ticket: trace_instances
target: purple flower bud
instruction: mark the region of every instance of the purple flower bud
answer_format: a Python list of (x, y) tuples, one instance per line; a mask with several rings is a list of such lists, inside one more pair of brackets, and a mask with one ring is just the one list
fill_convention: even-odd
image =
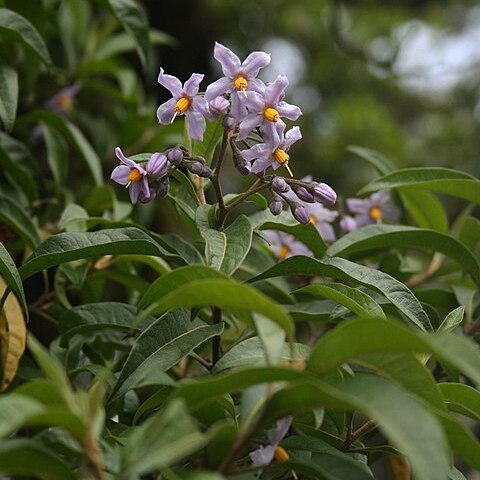
[(157, 191), (150, 185), (148, 186), (149, 192), (148, 197), (146, 194), (144, 190), (140, 191), (138, 198), (138, 201), (144, 204), (149, 202), (153, 200), (157, 195)]
[(282, 212), (283, 208), (283, 202), (278, 200), (272, 200), (269, 205), (270, 212), (274, 215), (276, 216), (280, 214)]
[(155, 178), (159, 178), (163, 176), (167, 173), (168, 169), (168, 164), (167, 157), (162, 153), (157, 152), (152, 155), (148, 161), (145, 168), (147, 174)]
[(276, 176), (272, 181), (272, 190), (278, 193), (283, 193), (289, 191), (290, 189), (289, 185), (286, 182), (283, 177), (280, 177)]
[(233, 131), (236, 127), (237, 126), (237, 122), (232, 116), (228, 115), (226, 116), (225, 116), (222, 122), (223, 127), (227, 130), (229, 131)]
[(211, 177), (212, 173), (213, 173), (211, 169), (207, 166), (203, 165), (200, 161), (194, 161), (189, 168), (190, 171), (198, 176), (207, 178)]
[(335, 204), (337, 198), (337, 194), (330, 186), (324, 183), (316, 183), (314, 189), (314, 193), (315, 201), (322, 204), (330, 206)]
[(161, 182), (158, 187), (156, 193), (157, 194), (159, 198), (164, 198), (167, 196), (169, 189), (169, 179), (167, 178)]
[(249, 174), (251, 170), (251, 166), (249, 162), (244, 162), (239, 162), (235, 165), (240, 174), (245, 176)]
[(309, 211), (305, 206), (301, 205), (297, 205), (295, 206), (291, 206), (292, 213), (295, 218), (299, 223), (306, 224), (310, 223), (310, 218), (311, 216)]
[(170, 163), (177, 166), (182, 162), (184, 155), (181, 149), (179, 148), (171, 148), (167, 153), (167, 158)]
[(218, 117), (218, 116), (227, 114), (230, 104), (231, 103), (222, 96), (218, 96), (213, 99), (213, 100), (209, 102), (209, 106), (210, 112), (214, 115)]
[(350, 216), (344, 216), (340, 221), (340, 226), (342, 230), (343, 231), (348, 233), (356, 229), (357, 229), (357, 224), (354, 218)]
[(315, 201), (314, 195), (311, 194), (305, 187), (301, 186), (294, 189), (294, 190), (298, 197), (299, 198), (303, 201), (307, 202), (308, 203), (314, 203)]

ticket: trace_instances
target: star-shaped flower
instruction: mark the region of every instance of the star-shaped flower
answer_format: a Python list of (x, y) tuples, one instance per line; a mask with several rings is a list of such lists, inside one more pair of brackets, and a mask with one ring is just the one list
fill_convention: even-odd
[(390, 202), (390, 196), (388, 191), (380, 191), (373, 194), (368, 199), (362, 199), (350, 198), (346, 200), (347, 205), (350, 211), (355, 214), (354, 219), (357, 228), (370, 224), (379, 223), (385, 220), (395, 222), (399, 220), (401, 213), (400, 209)]
[(159, 123), (164, 124), (169, 124), (178, 116), (184, 114), (187, 120), (189, 136), (195, 140), (203, 141), (203, 135), (206, 125), (205, 118), (209, 116), (208, 106), (207, 102), (203, 96), (198, 95), (199, 86), (205, 75), (195, 73), (185, 82), (183, 86), (178, 78), (171, 75), (165, 75), (162, 67), (158, 77), (158, 82), (172, 93), (173, 98), (159, 106), (157, 113)]

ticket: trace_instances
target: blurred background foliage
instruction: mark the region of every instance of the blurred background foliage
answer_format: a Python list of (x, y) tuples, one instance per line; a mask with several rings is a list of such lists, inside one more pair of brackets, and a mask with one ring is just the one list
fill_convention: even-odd
[[(109, 0), (0, 0), (0, 6), (12, 9), (31, 21), (46, 41), (54, 66), (48, 67), (28, 48), (19, 50), (15, 43), (1, 42), (0, 57), (18, 70), (19, 92), (18, 117), (9, 138), (20, 140), (31, 152), (22, 160), (38, 183), (43, 201), (35, 207), (42, 223), (57, 222), (65, 205), (75, 200), (92, 215), (103, 213), (106, 201), (117, 221), (130, 215), (126, 193), (110, 185), (107, 177), (117, 162), (112, 151), (118, 144), (129, 154), (161, 150), (183, 140), (181, 121), (160, 129), (154, 113), (159, 103), (168, 98), (168, 93), (155, 82), (160, 67), (184, 80), (193, 72), (205, 73), (204, 87), (219, 76), (219, 68), (212, 56), (215, 41), (227, 44), (243, 59), (251, 50), (264, 50), (272, 53), (272, 64), (263, 74), (263, 80), (271, 80), (282, 71), (291, 79), (286, 99), (301, 106), (305, 114), (299, 121), (305, 139), (294, 147), (291, 164), (296, 174), (312, 174), (315, 179), (331, 184), (344, 198), (352, 195), (375, 175), (371, 167), (346, 148), (355, 144), (378, 151), (400, 167), (433, 165), (456, 168), (479, 176), (480, 68), (480, 8), (474, 1), (359, 1), (341, 2), (318, 0), (284, 1), (178, 0), (172, 1), (142, 0), (150, 27), (151, 46), (145, 38), (136, 45), (113, 13)], [(162, 201), (136, 210), (137, 220), (156, 224), (159, 231), (170, 230), (177, 225), (172, 209)], [(97, 160), (74, 133), (61, 127), (57, 117), (69, 120), (96, 152)], [(93, 190), (88, 171), (93, 174), (97, 186)], [(68, 163), (58, 160), (68, 150)], [(75, 92), (69, 98), (61, 93)], [(93, 165), (98, 160), (101, 170)]]

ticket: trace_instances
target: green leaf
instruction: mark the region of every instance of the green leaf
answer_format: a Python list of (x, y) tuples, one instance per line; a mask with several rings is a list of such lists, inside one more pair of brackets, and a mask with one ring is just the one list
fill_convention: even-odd
[(148, 23), (145, 12), (139, 4), (132, 0), (108, 0), (110, 7), (122, 26), (135, 42), (137, 52), (144, 68), (149, 65), (150, 57), (150, 49)]
[[(409, 328), (398, 322), (368, 319), (355, 319), (343, 322), (334, 329), (322, 336), (313, 349), (307, 364), (307, 370), (319, 373), (326, 372), (348, 361), (356, 359), (370, 353), (392, 352), (427, 353), (434, 355), (438, 359), (454, 366), (472, 378), (476, 383), (480, 385), (480, 354), (473, 343), (465, 339), (446, 332), (438, 332), (434, 334), (430, 334)], [(353, 343), (351, 339), (356, 339)]]
[(330, 480), (373, 480), (373, 476), (369, 471), (366, 465), (356, 460), (350, 456), (338, 450), (319, 438), (307, 436), (290, 436), (282, 441), (281, 445), (288, 450), (297, 450), (311, 452), (313, 453), (311, 464), (317, 469), (319, 474)]
[(461, 324), (463, 320), (465, 311), (465, 306), (460, 306), (448, 314), (440, 325), (437, 331), (443, 331), (450, 332), (455, 330), (457, 326)]
[(0, 444), (0, 472), (11, 475), (30, 476), (47, 480), (74, 480), (78, 478), (63, 461), (40, 444), (34, 440), (20, 439), (3, 440)]
[(169, 293), (191, 281), (214, 278), (212, 279), (226, 279), (229, 277), (214, 269), (206, 266), (198, 265), (192, 265), (190, 266), (180, 267), (163, 275), (153, 282), (143, 296), (138, 304), (138, 308), (143, 308), (163, 297)]
[(410, 168), (398, 170), (388, 174), (372, 182), (360, 190), (359, 194), (362, 195), (381, 190), (413, 186), (418, 189), (430, 190), (438, 193), (442, 193), (454, 196), (476, 203), (480, 203), (480, 197), (479, 193), (480, 185), (480, 181), (471, 176), (466, 173), (451, 169), (436, 167), (425, 167), (423, 168)]
[[(234, 346), (227, 352), (223, 356), (214, 366), (213, 373), (217, 373), (231, 368), (252, 367), (265, 366), (267, 363), (265, 348), (259, 337), (254, 337), (243, 341)], [(287, 364), (291, 361), (302, 362), (308, 358), (310, 351), (310, 347), (300, 343), (293, 343), (294, 356), (292, 358), (292, 350), (289, 344), (284, 343), (281, 350), (278, 362), (282, 364)]]
[(242, 263), (251, 248), (253, 230), (248, 218), (244, 215), (240, 215), (235, 221), (224, 230), (220, 231), (212, 229), (201, 229), (201, 236), (206, 240), (205, 253), (207, 263), (214, 268), (228, 275), (232, 275)]
[(403, 187), (400, 195), (407, 211), (411, 216), (417, 225), (422, 228), (429, 228), (444, 233), (448, 231), (448, 217), (442, 204), (436, 196), (429, 192), (415, 188)]
[(449, 410), (469, 417), (476, 421), (480, 421), (480, 392), (468, 385), (456, 383), (440, 383), (438, 386), (445, 402)]
[(223, 331), (223, 324), (213, 325), (208, 325), (200, 321), (191, 322), (189, 310), (184, 309), (169, 312), (158, 319), (146, 329), (136, 340), (122, 369), (111, 395), (112, 400), (123, 395), (132, 388), (153, 369), (164, 373), (202, 343)]
[(376, 151), (371, 149), (359, 146), (348, 146), (347, 150), (357, 155), (372, 165), (380, 174), (384, 175), (391, 172), (395, 169), (395, 165)]
[(141, 230), (133, 227), (114, 229), (107, 229), (96, 232), (75, 232), (61, 233), (50, 237), (40, 245), (20, 268), (19, 271), (21, 278), (25, 279), (47, 268), (67, 262), (90, 257), (106, 255), (127, 254), (140, 254), (160, 256), (164, 253), (157, 243)]
[(65, 182), (67, 174), (68, 162), (68, 148), (66, 143), (63, 138), (56, 129), (51, 127), (46, 122), (41, 122), (47, 151), (47, 156), (48, 164), (55, 180), (57, 183), (61, 184)]
[(222, 138), (224, 131), (222, 123), (222, 118), (214, 121), (208, 121), (206, 127), (203, 137), (203, 141), (192, 141), (192, 157), (198, 156), (203, 158), (209, 166), (211, 164), (212, 158), (216, 147)]
[(108, 329), (128, 331), (139, 329), (134, 325), (136, 317), (136, 308), (128, 304), (113, 302), (103, 302), (99, 303), (80, 305), (68, 310), (60, 317), (59, 326), (61, 340), (60, 345), (66, 347), (69, 341), (74, 335), (81, 334), (83, 335), (90, 332)]
[(175, 308), (211, 305), (248, 315), (253, 311), (265, 315), (278, 324), (287, 334), (290, 339), (293, 334), (294, 328), (292, 320), (283, 308), (252, 287), (224, 279), (204, 279), (190, 282), (166, 295), (152, 305), (145, 311), (144, 315), (155, 315)]
[(409, 459), (418, 480), (436, 480), (447, 477), (450, 470), (449, 451), (444, 433), (435, 416), (406, 392), (387, 380), (371, 374), (357, 373), (354, 377), (348, 378), (344, 383), (333, 386), (317, 382), (288, 387), (274, 394), (266, 406), (263, 423), (267, 424), (286, 415), (321, 407), (344, 408), (358, 410), (378, 423), (379, 427), (385, 434)]
[(0, 8), (0, 31), (13, 39), (22, 43), (34, 52), (42, 62), (49, 66), (51, 65), (51, 59), (46, 45), (43, 39), (33, 24), (24, 17), (13, 11), (5, 8)]
[(365, 318), (369, 318), (386, 319), (385, 315), (381, 307), (367, 294), (358, 289), (341, 284), (321, 284), (315, 283), (295, 291), (295, 293), (306, 293), (321, 297), (329, 298), (344, 306), (360, 317)]
[(26, 300), (20, 275), (9, 253), (1, 242), (0, 245), (0, 273), (6, 281), (8, 285), (14, 292), (24, 311), (26, 317), (28, 322), (28, 306)]
[(44, 411), (44, 406), (37, 401), (24, 395), (14, 393), (10, 394), (5, 394), (0, 397), (0, 438), (6, 437), (20, 428), (26, 423), (29, 418)]
[(387, 274), (340, 258), (332, 258), (325, 256), (318, 260), (309, 257), (298, 256), (291, 257), (248, 281), (253, 282), (268, 278), (285, 275), (305, 275), (309, 276), (318, 275), (336, 278), (342, 280), (352, 281), (358, 284), (366, 286), (383, 295), (407, 317), (413, 324), (422, 329), (432, 329), (429, 319), (418, 300), (405, 285)]
[(18, 234), (29, 247), (33, 250), (41, 242), (37, 230), (30, 217), (18, 204), (7, 197), (0, 194), (0, 219), (18, 233)]
[(476, 246), (480, 241), (480, 220), (473, 217), (467, 216), (464, 221), (461, 227), (458, 237), (461, 242), (468, 248), (472, 251), (475, 251)]
[(0, 118), (6, 131), (11, 131), (15, 122), (18, 98), (18, 75), (16, 70), (11, 66), (6, 63), (0, 61)]
[(462, 244), (448, 235), (430, 230), (398, 225), (369, 225), (348, 233), (329, 247), (326, 253), (331, 256), (346, 256), (368, 252), (374, 249), (384, 249), (386, 245), (390, 247), (415, 247), (440, 252), (458, 262), (472, 277), (476, 282), (480, 284), (480, 267), (479, 263), (472, 253)]
[(81, 131), (76, 125), (55, 112), (43, 110), (38, 110), (31, 114), (30, 119), (33, 121), (42, 121), (58, 130), (68, 140), (73, 144), (80, 154), (88, 167), (96, 185), (98, 186), (103, 184), (103, 173), (100, 159), (94, 149)]

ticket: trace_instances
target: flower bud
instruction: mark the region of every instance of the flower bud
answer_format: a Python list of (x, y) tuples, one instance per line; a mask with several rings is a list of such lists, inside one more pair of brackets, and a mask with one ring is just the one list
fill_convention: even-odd
[(298, 197), (299, 198), (303, 201), (307, 202), (308, 203), (314, 203), (315, 201), (314, 195), (311, 194), (305, 187), (301, 186), (300, 187), (296, 187), (294, 190)]
[(181, 149), (176, 147), (171, 149), (167, 152), (167, 158), (170, 163), (177, 166), (182, 162), (184, 155)]
[(213, 172), (208, 166), (203, 165), (200, 161), (195, 161), (190, 165), (189, 170), (193, 173), (201, 177), (210, 178)]
[(155, 178), (159, 178), (163, 176), (167, 173), (168, 169), (168, 165), (167, 158), (163, 153), (159, 153), (157, 152), (152, 155), (148, 161), (145, 168), (147, 174)]
[(229, 131), (233, 131), (236, 127), (237, 126), (237, 122), (232, 116), (228, 115), (226, 115), (223, 120), (222, 123), (223, 127), (227, 130)]
[(209, 106), (210, 112), (214, 115), (218, 117), (218, 116), (227, 114), (230, 104), (231, 103), (222, 96), (218, 96), (209, 102)]
[(292, 214), (299, 223), (306, 224), (310, 223), (310, 216), (311, 216), (309, 211), (305, 206), (301, 205), (297, 205), (291, 207)]
[(276, 176), (272, 181), (272, 190), (276, 192), (277, 193), (282, 193), (286, 192), (290, 190), (289, 186), (284, 179), (284, 178)]
[(161, 182), (158, 187), (156, 193), (157, 194), (159, 198), (164, 198), (168, 195), (169, 187), (169, 179), (167, 178)]
[(157, 193), (156, 190), (149, 185), (148, 188), (149, 192), (147, 196), (144, 190), (141, 190), (138, 197), (138, 201), (144, 204), (149, 202), (153, 200), (156, 196)]
[(357, 229), (357, 224), (354, 218), (350, 216), (344, 216), (340, 221), (340, 226), (342, 230), (343, 231), (348, 233), (356, 229)]
[(245, 176), (249, 174), (251, 170), (251, 166), (249, 162), (243, 161), (245, 162), (239, 162), (235, 165), (240, 174)]
[(269, 205), (270, 212), (275, 216), (279, 215), (282, 212), (283, 208), (283, 202), (279, 200), (272, 200)]
[(324, 183), (316, 183), (314, 189), (314, 193), (315, 201), (322, 204), (327, 205), (334, 205), (337, 199), (337, 195), (335, 191), (328, 185)]

